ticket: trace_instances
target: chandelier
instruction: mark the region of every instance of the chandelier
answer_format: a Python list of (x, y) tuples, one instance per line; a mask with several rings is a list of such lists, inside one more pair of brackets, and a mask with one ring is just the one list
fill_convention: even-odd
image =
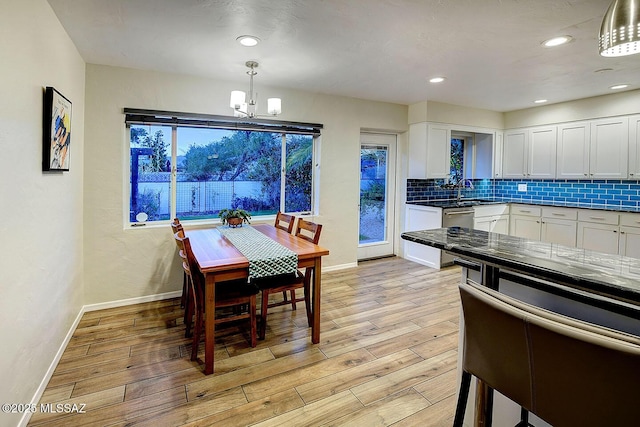
[(607, 57), (613, 57), (622, 56), (640, 53), (640, 0), (613, 0), (603, 19), (599, 35), (599, 49), (600, 55)]
[[(230, 107), (234, 109), (234, 117), (244, 117), (253, 118), (259, 116), (257, 113), (257, 103), (253, 95), (253, 78), (258, 73), (254, 70), (260, 65), (254, 61), (248, 61), (244, 64), (250, 69), (247, 72), (250, 78), (249, 99), (247, 103), (246, 96), (246, 92), (235, 90), (231, 92), (230, 101)], [(281, 98), (267, 98), (267, 109), (268, 115), (276, 116), (281, 113)]]

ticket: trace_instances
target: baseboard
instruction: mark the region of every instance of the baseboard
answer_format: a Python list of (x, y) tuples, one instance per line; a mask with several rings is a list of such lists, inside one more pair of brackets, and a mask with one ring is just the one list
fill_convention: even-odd
[[(174, 291), (165, 293), (127, 299), (119, 300), (103, 303), (84, 305), (80, 310), (77, 316), (60, 346), (44, 377), (36, 391), (31, 402), (34, 406), (38, 404), (58, 364), (67, 346), (84, 314), (87, 312), (136, 304), (140, 303), (158, 301), (182, 296), (182, 291)], [(20, 427), (26, 427), (33, 413), (25, 412), (18, 425)]]
[(352, 268), (356, 268), (358, 266), (357, 262), (353, 262), (355, 263), (350, 263), (331, 266), (327, 267), (323, 266), (322, 268), (322, 272), (328, 272), (335, 271)]
[[(66, 348), (85, 312), (85, 305), (80, 310), (59, 348), (44, 377), (37, 389), (31, 402), (33, 407), (37, 407), (38, 404), (55, 370)], [(19, 427), (27, 426), (33, 413), (26, 411), (18, 424)]]
[(151, 295), (107, 302), (85, 305), (83, 308), (84, 312), (88, 312), (131, 305), (136, 304), (163, 300), (172, 298), (181, 297), (183, 291), (174, 291), (165, 293)]

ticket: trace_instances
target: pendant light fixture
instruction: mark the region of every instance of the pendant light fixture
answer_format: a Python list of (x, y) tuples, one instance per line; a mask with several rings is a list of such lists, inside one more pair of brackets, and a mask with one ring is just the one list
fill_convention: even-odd
[[(249, 99), (247, 102), (246, 97), (246, 93), (243, 91), (235, 90), (231, 92), (230, 101), (230, 107), (234, 109), (234, 117), (246, 117), (253, 118), (259, 116), (257, 113), (257, 102), (254, 98), (253, 91), (253, 78), (258, 72), (254, 70), (260, 65), (254, 61), (248, 61), (244, 64), (250, 69), (247, 72), (250, 78)], [(267, 111), (269, 115), (276, 116), (281, 113), (281, 98), (267, 98)]]
[(640, 0), (613, 0), (604, 17), (599, 34), (599, 49), (600, 55), (607, 57), (614, 57), (623, 56), (640, 53)]

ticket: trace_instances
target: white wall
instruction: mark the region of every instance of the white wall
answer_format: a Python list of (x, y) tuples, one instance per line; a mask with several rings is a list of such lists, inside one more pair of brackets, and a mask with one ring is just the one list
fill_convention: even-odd
[(582, 120), (605, 117), (640, 113), (640, 90), (630, 91), (595, 97), (587, 98), (580, 100), (536, 107), (505, 113), (505, 129), (515, 129), (515, 128)]
[[(3, 217), (0, 226), (2, 253), (0, 260), (0, 340), (3, 344), (0, 353), (0, 403), (27, 403), (31, 402), (83, 304), (83, 250), (82, 246), (84, 98), (85, 64), (45, 0), (4, 1), (0, 18), (0, 56), (2, 63), (0, 70), (0, 139), (0, 204)], [(72, 101), (70, 172), (42, 173), (42, 117), (43, 91), (45, 86), (53, 86)], [(17, 425), (21, 415), (0, 413), (0, 425)]]
[[(123, 210), (128, 208), (127, 190), (124, 184), (128, 166), (123, 107), (185, 112), (229, 115), (228, 98), (230, 91), (249, 84), (243, 80), (242, 85), (195, 77), (87, 64), (86, 84), (85, 228), (85, 254), (86, 304), (98, 303), (181, 290), (181, 277), (169, 226), (124, 229)], [(320, 214), (314, 219), (324, 225), (321, 243), (332, 253), (323, 260), (324, 267), (355, 263), (358, 237), (359, 159), (359, 136), (361, 128), (407, 131), (407, 106), (367, 101), (274, 88), (264, 87), (258, 78), (256, 85), (262, 99), (277, 95), (283, 99), (283, 113), (278, 119), (292, 121), (322, 123), (320, 194)]]

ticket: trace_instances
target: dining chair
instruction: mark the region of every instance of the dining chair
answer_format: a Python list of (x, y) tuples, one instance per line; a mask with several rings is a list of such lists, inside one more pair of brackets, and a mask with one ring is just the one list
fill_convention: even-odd
[[(246, 319), (250, 321), (250, 333), (249, 342), (251, 347), (255, 347), (257, 333), (256, 296), (259, 291), (255, 286), (242, 279), (237, 279), (216, 283), (215, 305), (214, 309), (233, 308), (233, 310), (216, 316), (215, 325)], [(185, 322), (186, 336), (193, 335), (191, 360), (196, 360), (205, 318), (204, 277), (199, 271), (188, 237), (180, 236), (178, 232), (175, 236), (176, 240), (181, 247), (180, 254), (183, 262), (183, 266), (191, 291), (191, 297), (185, 309), (187, 313)], [(194, 314), (193, 332), (191, 335), (191, 327)], [(248, 310), (243, 309), (248, 306)]]
[[(188, 294), (187, 282), (187, 278), (186, 273), (183, 272), (183, 282), (181, 300), (180, 307), (183, 308), (185, 307)], [(184, 233), (182, 224), (180, 223), (179, 218), (175, 217), (170, 225), (174, 236), (177, 232), (182, 232), (182, 237), (184, 237)]]
[[(257, 285), (261, 292), (261, 305), (259, 339), (265, 339), (268, 308), (291, 304), (292, 310), (297, 310), (296, 302), (305, 302), (308, 325), (312, 325), (311, 299), (310, 296), (310, 285), (313, 274), (313, 268), (307, 267), (303, 273), (298, 269), (295, 273), (254, 279), (253, 282)], [(297, 222), (295, 236), (316, 244), (318, 244), (322, 228), (322, 224), (317, 224), (300, 218)], [(281, 301), (269, 303), (269, 295), (282, 292), (285, 296), (287, 291), (291, 294), (290, 300), (285, 298)], [(304, 296), (297, 298), (295, 293), (296, 289), (304, 289)]]
[(292, 233), (294, 226), (295, 220), (295, 216), (283, 213), (279, 211), (276, 216), (275, 222), (274, 226), (287, 232)]
[[(454, 426), (462, 425), (471, 375), (483, 380), (491, 390), (495, 389), (522, 407), (522, 418), (529, 411), (556, 427), (573, 426), (638, 425), (636, 389), (640, 381), (640, 338), (555, 313), (530, 305), (471, 282), (459, 284), (464, 320), (464, 344), (462, 360), (463, 375), (455, 418)], [(487, 407), (485, 426), (491, 426), (491, 408)], [(526, 425), (522, 419), (518, 425)]]

